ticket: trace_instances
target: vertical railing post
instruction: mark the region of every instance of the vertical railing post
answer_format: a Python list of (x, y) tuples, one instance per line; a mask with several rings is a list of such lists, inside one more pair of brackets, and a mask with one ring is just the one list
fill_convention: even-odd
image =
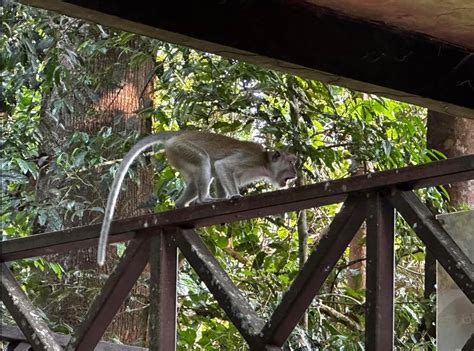
[(176, 330), (177, 298), (177, 249), (175, 237), (176, 230), (164, 230), (158, 235), (152, 238), (150, 250), (150, 271), (151, 275), (150, 282), (149, 338), (149, 350), (154, 351), (172, 351), (176, 350)]
[(380, 350), (389, 351), (393, 350), (394, 318), (394, 230), (395, 222), (394, 209), (383, 197), (380, 193), (373, 193), (369, 199), (367, 219), (367, 266), (366, 289), (366, 312), (365, 345), (366, 350), (371, 351), (376, 351)]

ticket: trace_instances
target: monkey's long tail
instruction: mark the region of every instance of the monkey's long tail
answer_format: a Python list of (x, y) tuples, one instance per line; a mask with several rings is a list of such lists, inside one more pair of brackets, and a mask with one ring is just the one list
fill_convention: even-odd
[(97, 260), (100, 266), (104, 265), (105, 261), (107, 241), (111, 224), (113, 217), (116, 204), (121, 187), (126, 174), (130, 166), (137, 157), (141, 153), (148, 148), (156, 144), (163, 144), (169, 139), (181, 133), (180, 132), (162, 131), (155, 134), (145, 137), (134, 145), (125, 155), (117, 171), (109, 194), (99, 239), (98, 247)]

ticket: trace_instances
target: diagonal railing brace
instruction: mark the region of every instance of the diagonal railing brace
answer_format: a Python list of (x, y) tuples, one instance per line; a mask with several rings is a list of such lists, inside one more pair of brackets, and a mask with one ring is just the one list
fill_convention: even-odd
[(468, 298), (474, 304), (474, 265), (463, 251), (459, 247), (435, 217), (433, 213), (429, 210), (413, 192), (397, 192), (388, 199), (413, 229), (429, 250)]
[(80, 326), (76, 334), (71, 340), (67, 347), (67, 350), (73, 351), (89, 351), (94, 349), (118, 310), (147, 264), (149, 256), (151, 235), (144, 238), (134, 240), (129, 243), (124, 255), (119, 262), (116, 268), (109, 277), (99, 296), (97, 296), (89, 310), (83, 322)]
[(63, 349), (56, 341), (53, 335), (45, 323), (40, 316), (40, 312), (36, 309), (21, 288), (10, 271), (6, 264), (1, 264), (1, 284), (0, 286), (1, 298), (6, 307), (29, 342), (33, 346), (34, 350), (55, 351), (59, 351)]
[(266, 345), (282, 346), (310, 304), (325, 280), (362, 224), (366, 216), (366, 201), (356, 196), (351, 196), (346, 201), (343, 206), (330, 225), (327, 233), (323, 236), (315, 249), (310, 256), (288, 291), (284, 295), (281, 302), (277, 307), (270, 320), (263, 329), (262, 344), (254, 347), (255, 350)]
[(264, 324), (263, 320), (259, 318), (240, 291), (221, 267), (198, 234), (193, 230), (180, 230), (176, 237), (178, 246), (180, 250), (208, 288), (247, 342), (254, 343), (257, 336)]

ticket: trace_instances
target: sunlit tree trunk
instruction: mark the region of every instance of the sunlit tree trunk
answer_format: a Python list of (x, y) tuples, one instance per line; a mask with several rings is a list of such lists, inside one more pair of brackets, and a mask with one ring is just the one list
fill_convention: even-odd
[[(130, 56), (110, 50), (107, 55), (95, 60), (88, 69), (96, 74), (103, 74), (105, 68), (120, 67), (114, 75), (114, 82), (105, 82), (98, 92), (99, 100), (91, 102), (82, 103), (78, 100), (73, 113), (62, 116), (65, 131), (58, 131), (64, 138), (76, 131), (82, 131), (94, 135), (103, 127), (111, 127), (115, 133), (138, 131), (143, 134), (151, 130), (151, 121), (137, 115), (137, 111), (151, 105), (152, 83), (149, 78), (154, 66), (153, 59), (146, 61), (138, 67), (131, 67), (129, 63)], [(143, 345), (146, 339), (147, 321), (148, 287), (143, 283), (146, 277), (142, 277), (132, 291), (131, 296), (120, 309), (106, 333), (106, 338), (114, 337), (126, 344)], [(72, 251), (66, 255), (62, 255), (57, 259), (67, 270), (85, 271), (88, 279), (79, 278), (73, 284), (84, 285), (90, 290), (101, 288), (104, 281), (103, 274), (108, 275), (114, 268), (117, 261), (117, 255), (115, 247), (109, 247), (105, 269), (99, 269), (96, 262), (96, 248), (91, 248), (78, 251)], [(146, 194), (152, 193), (152, 169), (138, 168), (135, 181), (126, 181), (126, 190), (122, 190), (116, 210), (116, 218), (130, 217), (146, 213), (140, 206)], [(84, 316), (92, 301), (80, 296), (71, 296), (61, 304), (59, 314), (74, 316), (71, 324), (77, 323), (77, 316)], [(82, 187), (72, 195), (95, 203), (99, 206), (106, 206), (107, 192), (98, 193), (92, 188)], [(98, 220), (97, 213), (85, 212), (81, 218), (65, 223), (67, 227), (86, 225)], [(108, 172), (108, 166), (89, 171), (92, 177), (93, 172)], [(124, 155), (105, 155), (113, 158), (120, 158)]]
[[(136, 67), (131, 67), (127, 65), (130, 58), (126, 55), (105, 57), (105, 62), (96, 62), (95, 70), (100, 70), (103, 65), (118, 62), (124, 64), (120, 86), (108, 86), (102, 91), (101, 98), (96, 107), (98, 113), (94, 121), (94, 127), (96, 131), (104, 125), (109, 126), (114, 124), (114, 119), (119, 115), (123, 116), (118, 124), (115, 120), (114, 130), (118, 132), (138, 130), (141, 134), (151, 132), (151, 121), (136, 115), (137, 111), (151, 105), (152, 84), (149, 78), (155, 64), (151, 59)], [(146, 339), (148, 312), (147, 306), (148, 286), (144, 283), (144, 279), (140, 279), (135, 285), (131, 293), (132, 298), (125, 302), (117, 314), (108, 330), (108, 335), (118, 337), (124, 344), (143, 344)], [(117, 208), (117, 219), (145, 214), (145, 210), (141, 206), (145, 197), (153, 191), (152, 169), (138, 168), (136, 174), (138, 178), (136, 182), (127, 181), (126, 189), (120, 195)], [(84, 258), (87, 263), (91, 261), (96, 264), (96, 250), (88, 250)], [(115, 265), (114, 261), (109, 260), (108, 271), (112, 270)]]
[[(366, 228), (364, 224), (357, 232), (352, 240), (349, 245), (349, 263), (351, 264), (348, 268), (350, 272), (348, 279), (348, 285), (352, 290), (357, 290), (365, 288), (366, 266), (366, 248), (365, 244)], [(359, 167), (353, 176), (362, 175), (366, 173), (365, 167)]]
[[(457, 118), (434, 111), (428, 111), (428, 124), (427, 137), (428, 147), (442, 152), (448, 158), (471, 154), (474, 154), (474, 119), (462, 118)], [(447, 188), (450, 198), (450, 205), (456, 207), (463, 205), (474, 208), (474, 180), (464, 182), (456, 183)]]
[(352, 290), (357, 290), (365, 288), (366, 264), (365, 265), (366, 249), (365, 244), (366, 230), (364, 225), (359, 229), (349, 245), (350, 250), (349, 253), (349, 263), (353, 263), (347, 268), (351, 270), (348, 279), (348, 285)]

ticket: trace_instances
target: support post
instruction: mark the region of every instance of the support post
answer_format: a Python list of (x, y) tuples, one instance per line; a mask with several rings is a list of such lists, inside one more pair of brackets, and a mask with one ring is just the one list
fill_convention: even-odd
[(89, 351), (94, 349), (118, 310), (147, 264), (150, 250), (150, 237), (133, 240), (129, 243), (124, 255), (119, 262), (115, 270), (109, 277), (99, 296), (97, 296), (89, 310), (83, 322), (76, 333), (69, 343), (66, 349), (72, 351)]
[(150, 351), (172, 351), (176, 350), (176, 325), (177, 303), (177, 249), (175, 237), (176, 229), (172, 230), (162, 231), (160, 235), (153, 237), (151, 241), (150, 264), (151, 279), (150, 280), (150, 299), (149, 322), (149, 332), (150, 338), (149, 347)]
[(368, 206), (367, 229), (367, 237), (366, 241), (367, 251), (366, 302), (365, 350), (369, 351), (375, 351), (379, 350), (390, 351), (394, 348), (393, 340), (394, 320), (394, 227), (395, 223), (394, 210), (392, 206), (382, 197), (380, 193), (374, 193), (369, 200)]
[[(436, 259), (431, 253), (425, 245), (424, 280), (424, 298), (428, 300), (433, 294), (437, 300), (436, 289), (437, 278), (436, 271)], [(424, 340), (429, 341), (430, 337), (436, 340), (436, 322), (436, 311), (432, 310), (425, 311), (419, 330), (421, 331), (425, 331)], [(420, 333), (420, 336), (424, 333)]]
[(55, 351), (59, 351), (63, 348), (57, 343), (45, 322), (41, 319), (40, 314), (23, 291), (8, 268), (6, 264), (1, 264), (1, 284), (0, 286), (1, 298), (6, 307), (13, 317), (30, 344), (33, 346), (34, 350)]

